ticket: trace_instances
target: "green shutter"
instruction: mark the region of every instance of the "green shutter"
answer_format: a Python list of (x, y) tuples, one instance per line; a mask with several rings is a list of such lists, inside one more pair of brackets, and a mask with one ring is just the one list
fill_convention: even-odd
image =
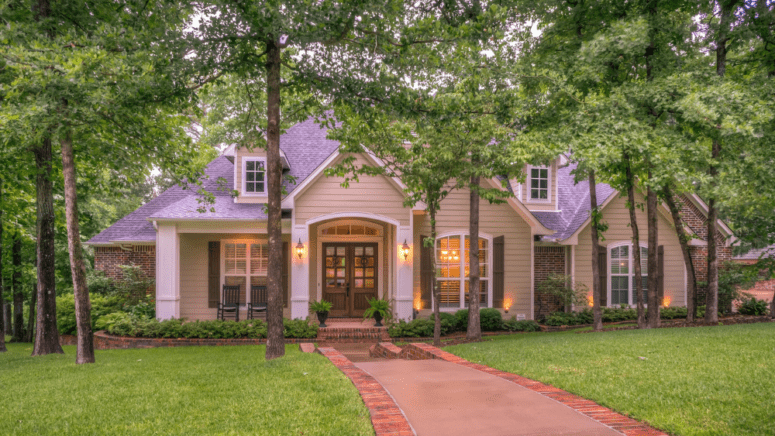
[(505, 255), (504, 251), (505, 243), (505, 236), (499, 236), (493, 239), (493, 299), (492, 308), (503, 308), (505, 278)]
[(421, 295), (422, 307), (427, 309), (432, 307), (432, 290), (433, 276), (434, 272), (431, 265), (432, 263), (433, 247), (425, 247), (423, 243), (427, 236), (420, 236), (421, 252)]
[(600, 278), (600, 292), (601, 290), (600, 306), (603, 307), (607, 306), (607, 280), (608, 272), (607, 251), (607, 247), (600, 246), (600, 250), (598, 256), (598, 267)]
[(209, 253), (208, 258), (208, 308), (216, 308), (220, 300), (220, 241), (210, 241), (208, 244)]
[(282, 287), (283, 295), (284, 307), (288, 307), (289, 301), (289, 275), (290, 251), (289, 242), (283, 242), (282, 251)]

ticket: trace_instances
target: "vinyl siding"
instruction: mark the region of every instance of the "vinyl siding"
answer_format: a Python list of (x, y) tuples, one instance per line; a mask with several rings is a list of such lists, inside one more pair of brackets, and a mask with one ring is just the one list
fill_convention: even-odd
[[(523, 313), (529, 319), (531, 315), (531, 278), (532, 274), (531, 263), (531, 228), (508, 204), (490, 204), (483, 199), (480, 204), (480, 232), (489, 234), (493, 237), (505, 236), (504, 296), (512, 295), (515, 300), (508, 317)], [(455, 231), (468, 234), (469, 224), (469, 190), (463, 189), (454, 191), (442, 202), (440, 210), (437, 214), (437, 234)], [(423, 215), (416, 215), (414, 225), (414, 247), (421, 247), (421, 235), (430, 236), (430, 217)], [(420, 260), (419, 250), (414, 257), (414, 295), (420, 295)]]
[[(180, 282), (180, 316), (189, 320), (209, 320), (216, 319), (217, 313), (216, 308), (208, 308), (208, 242), (226, 239), (261, 239), (266, 240), (266, 235), (250, 234), (180, 234), (180, 263), (181, 267)], [(284, 308), (284, 317), (290, 317), (290, 308)], [(245, 319), (246, 313), (243, 309), (239, 319)], [(289, 241), (288, 237), (284, 234), (283, 241)], [(292, 286), (289, 277), (289, 289)]]
[[(304, 224), (308, 220), (322, 215), (352, 211), (371, 213), (385, 216), (397, 220), (403, 225), (409, 225), (410, 210), (403, 206), (403, 195), (391, 180), (385, 177), (359, 176), (360, 182), (351, 181), (348, 189), (341, 186), (343, 179), (339, 177), (329, 177), (322, 175), (295, 199), (295, 210), (296, 224)], [(366, 160), (361, 156), (357, 156), (356, 165), (368, 164)]]
[[(679, 242), (671, 220), (668, 219), (658, 211), (658, 244), (664, 246), (664, 273), (665, 277), (664, 294), (672, 299), (671, 306), (682, 306), (686, 305), (685, 296), (685, 266)], [(606, 247), (621, 242), (630, 242), (632, 238), (632, 231), (629, 225), (629, 213), (626, 207), (626, 197), (617, 196), (606, 207), (603, 211), (603, 221), (607, 223), (609, 228), (602, 236), (606, 239), (601, 241), (601, 245)], [(590, 227), (586, 227), (578, 236), (579, 243), (575, 251), (575, 264), (576, 280), (588, 286), (591, 295), (592, 289), (592, 280), (591, 257), (592, 248)], [(636, 216), (638, 223), (640, 242), (645, 245), (648, 241), (647, 216), (646, 212), (636, 208)], [(636, 203), (645, 203), (645, 197), (636, 191)]]

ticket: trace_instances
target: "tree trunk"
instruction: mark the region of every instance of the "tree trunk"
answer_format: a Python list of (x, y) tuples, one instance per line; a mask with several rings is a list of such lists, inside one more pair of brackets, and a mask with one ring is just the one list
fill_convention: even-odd
[(9, 336), (12, 335), (13, 328), (12, 325), (12, 309), (11, 304), (7, 302), (3, 302), (4, 322), (4, 333)]
[[(705, 322), (714, 324), (718, 322), (718, 271), (717, 244), (716, 240), (718, 215), (715, 202), (715, 192), (711, 192), (708, 199), (707, 244), (708, 255), (706, 303)], [(732, 10), (734, 2), (719, 1), (720, 19), (716, 40), (716, 72), (719, 77), (724, 77), (726, 68), (728, 31), (732, 20)], [(712, 160), (709, 170), (711, 188), (715, 187), (718, 174), (716, 164), (721, 152), (722, 146), (719, 138), (714, 138), (712, 145)]]
[(21, 271), (22, 267), (21, 254), (21, 237), (18, 229), (14, 234), (12, 244), (11, 256), (12, 260), (12, 285), (13, 291), (12, 295), (13, 301), (13, 331), (12, 342), (23, 342), (25, 337), (24, 330), (23, 308), (25, 299), (21, 283)]
[(76, 172), (71, 132), (67, 131), (66, 135), (60, 142), (61, 146), (65, 193), (68, 246), (73, 283), (77, 329), (77, 349), (76, 364), (95, 363), (93, 336), (91, 325), (91, 310), (88, 287), (86, 281), (86, 271), (83, 258), (78, 218), (76, 178)]
[(593, 287), (593, 303), (594, 331), (603, 331), (602, 316), (602, 310), (600, 304), (602, 295), (601, 288), (601, 279), (598, 265), (600, 248), (599, 245), (599, 211), (597, 206), (595, 173), (590, 169), (588, 179), (589, 183), (591, 210), (590, 209), (591, 219), (592, 257)]
[[(37, 297), (36, 286), (33, 284), (31, 291), (30, 312), (28, 318), (28, 322), (24, 342), (32, 343), (34, 338), (35, 330), (36, 313), (37, 301)], [(34, 267), (37, 267), (36, 263)]]
[[(440, 291), (436, 277), (436, 249), (435, 245), (436, 239), (436, 208), (432, 203), (429, 207), (429, 212), (431, 223), (431, 238), (433, 242), (433, 252), (431, 256), (431, 268), (433, 272), (432, 279), (434, 324), (434, 334), (433, 345), (437, 347), (441, 345), (440, 339), (441, 329), (439, 304), (440, 298)], [(430, 198), (432, 194), (429, 192), (427, 197)]]
[[(480, 278), (479, 251), (479, 213), (480, 197), (477, 189), (480, 182), (480, 175), (473, 175), (470, 181), (470, 201), (469, 226), (469, 313), (466, 339), (480, 341), (482, 337), (479, 306), (480, 290), (481, 283)], [(472, 158), (471, 163), (474, 167), (480, 164), (477, 158)]]
[(626, 151), (623, 155), (626, 167), (626, 177), (628, 200), (628, 205), (632, 235), (634, 274), (635, 280), (633, 280), (637, 307), (637, 324), (639, 329), (646, 329), (645, 311), (641, 277), (642, 277), (641, 255), (639, 235), (639, 230), (636, 215), (635, 206), (634, 183), (634, 177), (632, 172), (630, 155)]
[[(649, 185), (647, 189), (647, 215), (648, 237), (648, 286), (647, 290), (648, 300), (648, 309), (647, 320), (648, 328), (657, 328), (660, 324), (660, 307), (658, 285), (658, 232), (657, 209), (658, 205), (656, 192)], [(648, 162), (649, 168), (648, 173), (649, 181), (653, 180), (652, 178), (651, 163)]]
[(36, 182), (37, 198), (37, 261), (38, 279), (37, 290), (37, 326), (32, 357), (54, 353), (63, 353), (59, 340), (56, 319), (55, 261), (55, 247), (54, 243), (55, 229), (55, 218), (53, 202), (52, 165), (52, 147), (50, 138), (46, 138), (37, 146), (33, 148), (38, 173)]
[(269, 41), (267, 51), (267, 147), (268, 235), (269, 242), (268, 275), (267, 279), (268, 289), (267, 321), (268, 325), (266, 356), (267, 361), (285, 356), (282, 309), (283, 302), (282, 287), (282, 258), (281, 209), (282, 172), (280, 156), (280, 88), (281, 48), (273, 41)]
[[(4, 293), (3, 270), (3, 263), (2, 259), (3, 249), (3, 216), (5, 208), (4, 201), (4, 192), (3, 187), (4, 180), (0, 177), (0, 327), (4, 327), (5, 323), (4, 302), (3, 293)], [(5, 332), (4, 329), (0, 333), (0, 352), (7, 352), (5, 341)]]
[(680, 244), (687, 273), (687, 299), (686, 303), (687, 311), (687, 322), (694, 322), (696, 317), (696, 276), (689, 249), (689, 237), (684, 229), (683, 220), (682, 222), (679, 209), (677, 206), (672, 192), (668, 184), (663, 189), (665, 200), (670, 210), (678, 239)]

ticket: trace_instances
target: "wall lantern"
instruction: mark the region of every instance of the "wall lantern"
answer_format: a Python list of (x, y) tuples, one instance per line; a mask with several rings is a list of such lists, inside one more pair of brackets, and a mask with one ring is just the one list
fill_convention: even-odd
[(295, 248), (296, 254), (299, 259), (302, 259), (304, 252), (304, 246), (299, 238), (299, 241)]
[(407, 242), (406, 238), (403, 244), (400, 248), (400, 254), (403, 255), (404, 259), (407, 260), (410, 253), (410, 247), (407, 243)]

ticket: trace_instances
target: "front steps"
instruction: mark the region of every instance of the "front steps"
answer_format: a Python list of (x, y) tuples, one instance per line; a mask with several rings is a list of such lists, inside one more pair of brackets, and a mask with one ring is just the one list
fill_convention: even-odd
[(370, 356), (369, 348), (380, 342), (390, 341), (386, 327), (374, 327), (374, 321), (355, 318), (341, 318), (339, 319), (328, 319), (326, 328), (319, 328), (316, 342), (318, 347), (332, 347), (344, 355), (352, 362), (362, 362), (383, 360), (380, 358)]

